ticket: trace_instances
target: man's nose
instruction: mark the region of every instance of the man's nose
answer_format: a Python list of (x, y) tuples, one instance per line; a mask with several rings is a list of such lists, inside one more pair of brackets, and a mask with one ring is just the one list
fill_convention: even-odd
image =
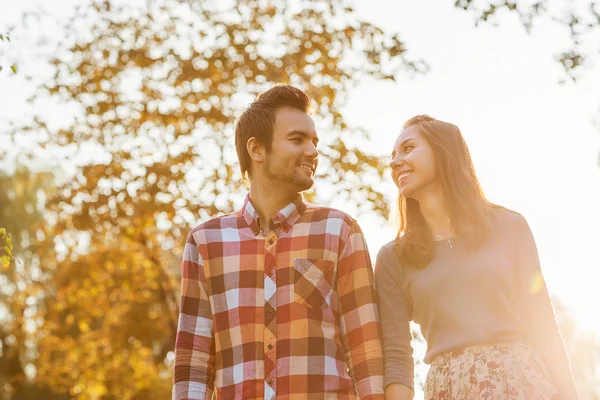
[(307, 147), (306, 152), (305, 150), (305, 155), (310, 158), (315, 159), (318, 157), (319, 153), (315, 144), (311, 142)]

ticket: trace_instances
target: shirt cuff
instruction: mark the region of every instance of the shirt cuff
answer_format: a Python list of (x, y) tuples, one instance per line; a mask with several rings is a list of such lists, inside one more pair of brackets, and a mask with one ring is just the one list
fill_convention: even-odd
[(384, 381), (384, 388), (393, 383), (400, 383), (404, 385), (409, 387), (414, 390), (414, 375), (408, 372), (403, 370), (398, 369), (396, 370), (386, 370)]

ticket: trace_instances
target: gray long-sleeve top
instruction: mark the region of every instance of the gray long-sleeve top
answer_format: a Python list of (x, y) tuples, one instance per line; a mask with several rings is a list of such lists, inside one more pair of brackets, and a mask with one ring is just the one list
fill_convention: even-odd
[(435, 242), (434, 258), (429, 265), (420, 269), (400, 265), (393, 242), (384, 245), (377, 256), (375, 275), (383, 340), (385, 367), (385, 386), (396, 381), (413, 388), (414, 370), (409, 323), (412, 320), (419, 324), (427, 344), (426, 363), (430, 363), (435, 356), (447, 351), (468, 346), (501, 342), (522, 341), (531, 345), (543, 362), (555, 382), (571, 381), (572, 387), (566, 388), (556, 385), (566, 400), (574, 390), (574, 384), (566, 350), (556, 322), (552, 306), (540, 268), (536, 246), (527, 222), (520, 214), (503, 208), (492, 211), (490, 238), (476, 250), (469, 250), (462, 239), (455, 240), (450, 248), (447, 242)]

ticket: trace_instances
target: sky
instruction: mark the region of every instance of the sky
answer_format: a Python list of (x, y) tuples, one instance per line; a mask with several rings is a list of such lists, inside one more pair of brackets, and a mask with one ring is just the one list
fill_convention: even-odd
[[(344, 114), (350, 124), (368, 129), (373, 139), (370, 150), (379, 154), (389, 154), (403, 122), (414, 115), (426, 113), (459, 126), (470, 149), (480, 181), (489, 199), (524, 215), (530, 225), (537, 243), (544, 275), (551, 293), (562, 301), (572, 313), (581, 327), (595, 329), (600, 334), (600, 319), (595, 305), (600, 304), (600, 292), (597, 288), (600, 266), (600, 126), (593, 127), (593, 119), (600, 117), (600, 68), (591, 66), (577, 83), (558, 84), (564, 74), (554, 57), (568, 42), (566, 32), (551, 22), (539, 22), (529, 36), (511, 15), (499, 19), (500, 27), (484, 26), (475, 29), (472, 16), (454, 8), (450, 0), (423, 0), (416, 2), (371, 0), (356, 2), (359, 15), (391, 32), (397, 32), (405, 43), (411, 57), (424, 59), (432, 67), (427, 74), (414, 77), (402, 76), (395, 82), (366, 81), (351, 90)], [(25, 83), (17, 79), (7, 79), (5, 70), (0, 76), (0, 107), (7, 112), (18, 113), (21, 108)], [(381, 227), (380, 220), (366, 217), (357, 219), (364, 229), (373, 258), (381, 246), (393, 238), (391, 227)], [(0, 28), (7, 22), (15, 22), (21, 10), (36, 3), (29, 1), (3, 3)], [(396, 194), (395, 187), (389, 178), (384, 189), (391, 202)], [(58, 10), (72, 7), (77, 1), (65, 0), (55, 3)]]

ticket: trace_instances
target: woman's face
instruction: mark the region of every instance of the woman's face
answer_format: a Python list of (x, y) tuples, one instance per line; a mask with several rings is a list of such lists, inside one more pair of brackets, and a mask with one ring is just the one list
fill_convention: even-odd
[(437, 182), (437, 163), (432, 147), (419, 131), (418, 126), (410, 126), (403, 130), (395, 142), (392, 154), (392, 159), (390, 166), (392, 169), (392, 177), (402, 196), (408, 198), (413, 198), (417, 200), (423, 192)]

